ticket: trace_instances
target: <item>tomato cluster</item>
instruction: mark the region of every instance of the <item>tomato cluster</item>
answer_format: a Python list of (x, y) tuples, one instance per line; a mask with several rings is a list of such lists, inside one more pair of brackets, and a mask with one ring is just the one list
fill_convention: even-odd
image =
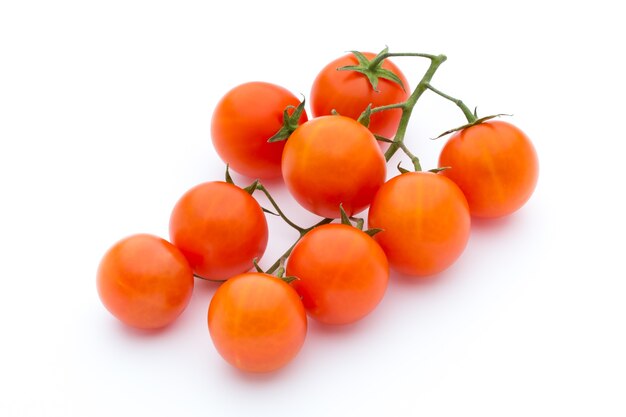
[[(400, 273), (417, 277), (434, 276), (447, 268), (461, 256), (468, 242), (472, 217), (495, 218), (513, 213), (529, 199), (537, 182), (538, 162), (533, 145), (523, 132), (511, 124), (472, 114), (463, 103), (432, 87), (431, 78), (446, 56), (421, 54), (391, 54), (386, 49), (379, 54), (353, 52), (326, 65), (317, 76), (311, 91), (312, 120), (308, 119), (303, 103), (281, 86), (259, 82), (243, 83), (225, 94), (214, 110), (211, 126), (213, 145), (226, 164), (226, 181), (203, 182), (186, 192), (173, 208), (170, 220), (170, 242), (147, 234), (129, 236), (114, 245), (103, 257), (97, 275), (98, 292), (105, 307), (122, 322), (141, 329), (167, 326), (182, 313), (190, 299), (195, 277), (222, 283), (210, 301), (207, 326), (216, 349), (227, 362), (246, 372), (270, 372), (283, 366), (296, 356), (307, 335), (307, 316), (326, 325), (344, 325), (358, 321), (373, 311), (386, 293), (391, 268)], [(459, 105), (469, 123), (445, 133), (454, 133), (443, 148), (437, 168), (422, 172), (419, 161), (403, 142), (407, 124), (418, 97), (428, 89)], [(299, 240), (265, 272), (257, 265), (268, 243), (268, 227), (264, 212), (278, 215), (299, 232)], [(260, 180), (281, 176), (291, 195), (305, 208), (323, 218), (311, 227), (299, 227), (284, 214)], [(411, 94), (403, 72), (388, 59), (393, 56), (416, 56), (430, 59), (431, 66)], [(387, 161), (400, 149), (412, 160), (416, 172), (402, 170), (387, 181)], [(234, 185), (227, 167), (255, 180), (245, 188)], [(265, 194), (274, 211), (261, 206), (253, 196), (257, 190)], [(364, 218), (354, 217), (368, 208), (366, 231)]]

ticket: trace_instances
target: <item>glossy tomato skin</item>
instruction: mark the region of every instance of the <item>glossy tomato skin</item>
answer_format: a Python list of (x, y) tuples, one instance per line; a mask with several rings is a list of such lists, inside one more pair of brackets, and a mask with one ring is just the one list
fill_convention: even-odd
[[(298, 98), (282, 87), (273, 84), (262, 82), (250, 82), (238, 86), (229, 91), (218, 103), (213, 114), (211, 124), (211, 135), (214, 146), (221, 159), (237, 172), (252, 178), (272, 178), (281, 176), (281, 157), (285, 142), (267, 143), (268, 139), (274, 135), (283, 125), (283, 112), (288, 105), (296, 107), (301, 103)], [(303, 112), (299, 123), (307, 121), (307, 114)]]
[(466, 246), (470, 231), (470, 215), (466, 199), (460, 189), (449, 179), (441, 175), (428, 172), (410, 172), (394, 177), (382, 186), (370, 207), (368, 221), (370, 228), (379, 228), (384, 230), (374, 236), (386, 254), (392, 267), (402, 273), (414, 276), (427, 276), (441, 272), (451, 265), (461, 254)]
[(465, 194), (472, 215), (477, 217), (492, 218), (508, 215), (522, 207), (533, 193), (538, 179), (538, 158), (533, 145), (528, 137), (519, 129), (512, 124), (501, 121), (490, 121), (458, 131), (447, 142), (440, 155), (439, 166), (451, 166), (443, 174), (455, 182)]
[(354, 227), (341, 224), (329, 224), (315, 228), (304, 236), (296, 245), (289, 258), (287, 266), (287, 275), (298, 277), (292, 284), (301, 297), (309, 316), (325, 324), (349, 324), (361, 319), (373, 311), (382, 299), (386, 290), (389, 277), (389, 267), (386, 256), (380, 247), (369, 235)]
[[(372, 87), (366, 76), (354, 71), (337, 71), (337, 68), (349, 65), (357, 65), (358, 61), (353, 54), (348, 54), (333, 61), (321, 70), (314, 82), (311, 92), (311, 105), (313, 116), (317, 117), (330, 114), (334, 108), (339, 114), (355, 119), (364, 111), (369, 104), (375, 107), (403, 102), (408, 98), (410, 90), (407, 79), (396, 65), (388, 59), (384, 61), (383, 68), (390, 70), (400, 77), (404, 85), (404, 89), (395, 82), (380, 78), (376, 92)], [(402, 113), (400, 108), (372, 114), (369, 128), (373, 133), (392, 138), (396, 133)], [(370, 60), (376, 56), (372, 53), (363, 53)]]
[(240, 370), (258, 373), (275, 371), (288, 363), (296, 356), (304, 342), (307, 330), (307, 322), (305, 310), (296, 291), (288, 284), (276, 277), (266, 274), (252, 272), (234, 276), (219, 287), (210, 304), (208, 315), (208, 327), (213, 342), (220, 355), (229, 363)]
[(161, 328), (173, 322), (182, 312), (189, 302), (194, 284), (193, 273), (185, 258), (179, 250), (170, 243), (158, 237), (146, 234), (137, 234), (123, 239), (111, 247), (104, 256), (99, 266), (97, 276), (97, 288), (101, 301), (111, 314), (127, 325), (138, 328), (147, 329)]
[(170, 236), (174, 245), (178, 247), (188, 260), (195, 273), (206, 279), (221, 280), (250, 269), (254, 258), (260, 258), (266, 249), (268, 238), (268, 226), (260, 205), (250, 194), (235, 185), (220, 181), (203, 183), (194, 187), (182, 196), (173, 209), (170, 220)]
[(378, 189), (385, 182), (386, 170), (385, 159), (371, 132), (355, 120), (342, 116), (323, 116), (311, 120), (298, 127), (289, 138), (283, 152), (282, 167), (285, 184), (294, 198), (306, 209), (320, 216), (335, 218), (340, 217), (339, 205), (343, 202), (343, 207), (349, 216), (362, 211), (369, 205)]

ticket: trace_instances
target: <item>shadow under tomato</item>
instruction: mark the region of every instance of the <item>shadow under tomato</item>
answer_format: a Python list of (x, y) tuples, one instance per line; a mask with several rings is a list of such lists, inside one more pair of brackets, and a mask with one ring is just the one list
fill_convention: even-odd
[(516, 217), (519, 217), (520, 214), (514, 212), (513, 214), (506, 216), (495, 218), (482, 218), (472, 217), (471, 222), (471, 226), (472, 232), (486, 232), (490, 233), (496, 230), (500, 230), (503, 228), (509, 227), (516, 222)]

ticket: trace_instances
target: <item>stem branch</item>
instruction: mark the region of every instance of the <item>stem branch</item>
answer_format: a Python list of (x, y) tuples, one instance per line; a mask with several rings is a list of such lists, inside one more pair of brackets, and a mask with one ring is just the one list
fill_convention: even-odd
[(279, 216), (290, 226), (299, 232), (302, 233), (305, 229), (297, 225), (288, 218), (286, 216), (272, 197), (267, 189), (260, 183), (257, 183), (256, 189), (262, 192), (267, 198), (270, 203), (274, 208)]
[(439, 90), (434, 87), (428, 82), (427, 88), (442, 97), (454, 103), (461, 109), (465, 116), (467, 120), (470, 124), (475, 122), (477, 119), (475, 115), (471, 111), (463, 102), (462, 100), (453, 97)]
[(388, 162), (394, 154), (400, 149), (405, 136), (409, 120), (414, 107), (420, 97), (426, 90), (432, 78), (439, 67), (448, 58), (444, 55), (412, 54), (395, 54), (389, 53), (380, 56), (388, 55), (389, 56), (421, 56), (429, 58), (431, 62), (429, 67), (419, 83), (414, 90), (405, 103), (403, 108), (403, 112), (396, 135), (393, 142), (385, 153), (385, 158)]

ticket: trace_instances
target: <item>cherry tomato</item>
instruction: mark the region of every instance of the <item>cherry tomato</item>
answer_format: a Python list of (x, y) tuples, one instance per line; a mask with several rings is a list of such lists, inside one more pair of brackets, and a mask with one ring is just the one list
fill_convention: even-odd
[(519, 129), (513, 125), (502, 121), (489, 121), (462, 130), (454, 134), (445, 145), (440, 155), (439, 166), (451, 166), (443, 174), (454, 181), (465, 194), (472, 215), (478, 217), (493, 218), (511, 214), (525, 204), (534, 191), (538, 177), (538, 159), (534, 148), (528, 137)]
[(170, 220), (170, 236), (174, 245), (178, 247), (187, 258), (195, 273), (204, 278), (214, 280), (220, 280), (251, 269), (253, 258), (260, 258), (265, 251), (268, 239), (268, 226), (263, 212), (256, 200), (248, 193), (235, 185), (223, 182), (208, 182), (196, 186), (183, 195), (174, 207)]
[(323, 116), (307, 122), (297, 128), (288, 140), (284, 150), (282, 162), (283, 176), (287, 187), (296, 200), (305, 208), (319, 216), (336, 218), (340, 217), (339, 205), (343, 202), (343, 207), (349, 216), (362, 211), (369, 205), (377, 190), (385, 182), (386, 170), (385, 159), (372, 133), (361, 124), (350, 118), (341, 116)]
[[(363, 74), (353, 71), (338, 71), (337, 68), (345, 66), (359, 64), (354, 54), (348, 54), (333, 61), (323, 68), (314, 81), (310, 96), (312, 112), (315, 117), (331, 114), (333, 108), (341, 115), (357, 119), (370, 103), (374, 107), (407, 101), (410, 89), (406, 78), (395, 64), (386, 58), (382, 67), (395, 73), (403, 81), (404, 89), (398, 84), (390, 80), (379, 78), (378, 91), (374, 90), (368, 78)], [(402, 114), (401, 109), (394, 109), (372, 114), (369, 127), (373, 133), (392, 138), (396, 133)], [(370, 60), (376, 56), (372, 53), (363, 53)]]
[(104, 256), (99, 266), (97, 277), (97, 287), (100, 298), (105, 307), (118, 319), (129, 326), (146, 329), (160, 328), (173, 322), (182, 312), (189, 302), (194, 284), (193, 273), (185, 258), (177, 248), (168, 242), (158, 237), (145, 234), (138, 234), (126, 238), (113, 245)]
[(249, 372), (268, 372), (276, 370), (287, 364), (296, 356), (304, 342), (307, 330), (306, 314), (299, 297), (295, 290), (281, 279), (267, 274), (252, 272), (234, 276), (219, 287), (211, 301), (208, 312), (208, 324), (210, 335), (217, 350), (224, 359), (236, 368)]
[(386, 254), (392, 267), (406, 275), (424, 276), (438, 273), (450, 266), (462, 253), (468, 241), (470, 229), (470, 215), (466, 199), (460, 189), (450, 180), (444, 176), (427, 172), (411, 172), (394, 177), (381, 187), (370, 207), (368, 221), (369, 227), (384, 229), (374, 237)]
[(308, 233), (297, 243), (288, 260), (287, 275), (298, 277), (292, 284), (301, 297), (304, 305), (309, 315), (320, 322), (328, 324), (346, 324), (354, 322), (366, 316), (379, 304), (386, 290), (389, 276), (389, 268), (386, 256), (380, 247), (369, 235), (354, 227), (342, 224), (328, 224), (314, 229)]
[[(229, 91), (218, 103), (214, 111), (211, 124), (211, 133), (214, 146), (217, 152), (223, 161), (229, 164), (232, 169), (244, 175), (254, 178), (268, 178), (281, 176), (281, 156), (285, 145), (285, 141), (268, 143), (268, 139), (272, 137), (283, 125), (283, 112), (287, 106), (298, 106), (301, 101), (284, 88), (273, 84), (262, 82), (250, 82), (238, 86)], [(308, 119), (304, 111), (299, 121), (303, 123)]]

